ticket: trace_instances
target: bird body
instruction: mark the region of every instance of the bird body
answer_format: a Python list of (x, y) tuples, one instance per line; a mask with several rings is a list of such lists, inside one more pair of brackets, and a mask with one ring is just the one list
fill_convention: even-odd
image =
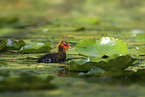
[(39, 58), (38, 59), (38, 63), (59, 63), (65, 61), (66, 57), (66, 50), (70, 48), (71, 48), (67, 42), (63, 41), (61, 41), (58, 45), (58, 52), (57, 53), (53, 53), (47, 54)]

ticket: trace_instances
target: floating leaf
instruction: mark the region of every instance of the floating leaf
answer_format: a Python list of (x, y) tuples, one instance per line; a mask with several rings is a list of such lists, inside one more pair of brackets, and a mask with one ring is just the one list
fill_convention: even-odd
[(79, 41), (76, 46), (76, 49), (80, 54), (88, 56), (97, 56), (98, 52), (96, 48), (96, 40), (94, 39), (85, 39), (80, 41)]
[(15, 28), (23, 28), (31, 26), (35, 26), (36, 24), (37, 23), (29, 22), (24, 22), (20, 21), (18, 17), (16, 16), (6, 16), (4, 17), (0, 17), (0, 27), (6, 26), (7, 28), (9, 26)]
[(98, 68), (94, 66), (92, 66), (90, 70), (86, 73), (82, 73), (82, 72), (77, 75), (82, 76), (88, 76), (97, 75), (101, 75), (106, 71), (100, 68)]
[(114, 59), (111, 59), (107, 61), (106, 59), (106, 62), (103, 58), (102, 60), (100, 59), (97, 61), (96, 62), (92, 61), (86, 61), (86, 58), (85, 60), (83, 59), (84, 60), (74, 61), (70, 62), (70, 65), (68, 67), (70, 70), (75, 71), (88, 71), (94, 66), (102, 69), (107, 71), (116, 72), (121, 72), (126, 68), (129, 66), (131, 66), (135, 59), (128, 55), (124, 56), (120, 56)]
[(0, 17), (0, 24), (10, 24), (15, 23), (19, 21), (19, 18), (16, 16), (8, 16), (4, 17)]
[(91, 17), (93, 18), (81, 18), (77, 20), (78, 23), (85, 24), (98, 24), (100, 21), (100, 19), (96, 17)]
[(103, 73), (106, 71), (104, 70), (93, 66), (87, 73), (88, 74), (92, 74)]
[(4, 52), (10, 50), (18, 50), (22, 48), (20, 47), (24, 47), (26, 43), (22, 40), (16, 41), (12, 39), (3, 39), (1, 40), (0, 41), (0, 51)]
[(83, 31), (87, 28), (83, 27), (78, 27), (80, 28), (76, 28), (75, 31)]
[(17, 28), (24, 28), (32, 26), (33, 26), (37, 25), (35, 23), (27, 22), (20, 22), (13, 24), (12, 27)]
[(103, 37), (99, 40), (91, 39), (84, 39), (78, 42), (76, 46), (76, 50), (81, 54), (87, 56), (94, 56), (101, 57), (105, 55), (109, 56), (117, 54), (118, 55), (122, 54), (125, 55), (127, 54), (127, 44), (121, 40), (115, 39), (116, 38), (107, 37)]
[(18, 52), (22, 53), (41, 53), (48, 52), (52, 49), (51, 44), (50, 42), (45, 42), (47, 43), (36, 43), (28, 45), (27, 45), (23, 48), (24, 49)]

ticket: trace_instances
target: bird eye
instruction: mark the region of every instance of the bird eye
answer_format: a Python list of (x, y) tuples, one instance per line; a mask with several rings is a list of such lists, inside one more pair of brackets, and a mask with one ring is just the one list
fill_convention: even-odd
[(66, 46), (67, 46), (67, 43), (65, 42), (62, 43)]

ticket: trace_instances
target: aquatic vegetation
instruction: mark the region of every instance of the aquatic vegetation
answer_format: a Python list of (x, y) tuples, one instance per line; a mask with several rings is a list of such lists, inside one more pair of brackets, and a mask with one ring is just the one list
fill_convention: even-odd
[(119, 54), (126, 55), (127, 53), (127, 45), (124, 41), (110, 37), (102, 37), (101, 39), (97, 40), (91, 38), (89, 39), (84, 39), (78, 42), (76, 46), (76, 50), (81, 54), (87, 56), (99, 57), (103, 57), (104, 55), (109, 56), (115, 55), (116, 54), (121, 55)]
[(52, 49), (51, 44), (50, 42), (45, 42), (47, 43), (35, 43), (23, 46), (25, 47), (23, 48), (19, 51), (17, 52), (22, 53), (41, 53), (48, 52)]
[[(145, 48), (144, 17), (144, 1), (139, 1), (135, 0), (131, 1), (126, 1), (120, 2), (123, 0), (118, 1), (112, 0), (105, 1), (97, 0), (79, 0), (79, 2), (75, 2), (74, 0), (25, 0), (12, 0), (8, 3), (7, 0), (2, 0), (0, 4), (0, 37), (2, 41), (3, 39), (7, 41), (4, 42), (0, 42), (0, 87), (1, 91), (0, 95), (3, 97), (14, 96), (14, 97), (19, 96), (23, 97), (34, 96), (66, 97), (68, 96), (73, 97), (78, 95), (85, 97), (94, 97), (97, 95), (101, 97), (112, 96), (122, 97), (123, 96), (144, 96), (145, 66)], [(65, 63), (37, 63), (37, 58), (49, 52), (56, 53), (56, 44), (63, 40), (67, 41), (73, 47), (67, 51), (67, 57)], [(51, 76), (55, 77), (54, 79), (46, 80)], [(12, 44), (8, 42), (7, 39), (12, 41)], [(13, 37), (14, 43), (11, 39)], [(60, 70), (61, 74), (58, 74)], [(40, 90), (37, 92), (34, 90)], [(138, 12), (136, 15), (135, 11)], [(45, 90), (47, 91), (40, 91)]]
[(27, 44), (22, 40), (16, 41), (12, 39), (1, 39), (0, 42), (0, 52), (6, 52), (12, 50), (19, 50)]
[(26, 44), (23, 40), (19, 40), (9, 39), (1, 39), (0, 42), (0, 52), (8, 52), (23, 53), (41, 53), (48, 52), (52, 49), (51, 44), (50, 42), (42, 43), (35, 43), (27, 45)]

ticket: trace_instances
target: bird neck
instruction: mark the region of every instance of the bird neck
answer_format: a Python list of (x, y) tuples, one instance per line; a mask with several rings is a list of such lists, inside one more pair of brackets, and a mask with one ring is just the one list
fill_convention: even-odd
[(58, 48), (58, 54), (62, 55), (65, 54), (66, 54), (66, 50), (60, 45)]

